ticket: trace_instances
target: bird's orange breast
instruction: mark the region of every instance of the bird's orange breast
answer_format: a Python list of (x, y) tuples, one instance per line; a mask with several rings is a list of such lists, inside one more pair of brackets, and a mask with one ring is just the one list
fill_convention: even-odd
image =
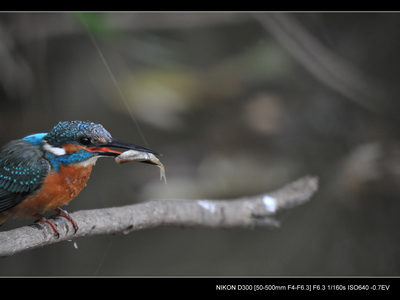
[(77, 165), (79, 166), (61, 166), (59, 173), (52, 170), (50, 172), (44, 181), (42, 187), (34, 194), (17, 205), (8, 211), (11, 215), (15, 215), (19, 218), (26, 218), (38, 213), (42, 213), (59, 207), (68, 203), (79, 194), (86, 185), (86, 183), (90, 176), (92, 169), (92, 165), (90, 165), (85, 167)]

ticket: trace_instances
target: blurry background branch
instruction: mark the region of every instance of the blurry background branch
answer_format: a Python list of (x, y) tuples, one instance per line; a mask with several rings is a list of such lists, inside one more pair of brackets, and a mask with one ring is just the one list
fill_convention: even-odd
[(129, 233), (130, 231), (161, 226), (175, 226), (186, 227), (201, 226), (213, 228), (253, 228), (257, 226), (276, 227), (280, 225), (277, 217), (277, 213), (302, 204), (308, 201), (318, 188), (318, 177), (306, 176), (289, 184), (278, 190), (268, 193), (250, 197), (246, 197), (232, 200), (153, 200), (139, 204), (120, 207), (81, 211), (71, 214), (80, 227), (75, 235), (71, 223), (62, 217), (54, 219), (60, 234), (59, 239), (55, 238), (51, 228), (47, 224), (42, 222), (0, 233), (0, 256), (9, 256), (19, 252), (45, 246), (65, 240), (70, 240), (77, 237), (90, 236), (102, 234)]
[(330, 88), (341, 94), (364, 108), (374, 112), (387, 113), (389, 109), (378, 100), (386, 96), (383, 88), (378, 83), (376, 78), (372, 78), (355, 65), (343, 58), (323, 44), (321, 41), (310, 32), (293, 16), (289, 14), (253, 14), (254, 18), (279, 42), (281, 43), (285, 50), (289, 52), (297, 61), (319, 80)]

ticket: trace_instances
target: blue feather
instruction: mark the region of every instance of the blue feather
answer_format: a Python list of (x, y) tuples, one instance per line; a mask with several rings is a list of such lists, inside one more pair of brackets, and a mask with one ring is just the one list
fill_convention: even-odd
[(28, 142), (34, 145), (41, 146), (43, 145), (43, 138), (48, 134), (46, 133), (36, 133), (38, 134), (34, 134), (24, 137), (23, 140)]

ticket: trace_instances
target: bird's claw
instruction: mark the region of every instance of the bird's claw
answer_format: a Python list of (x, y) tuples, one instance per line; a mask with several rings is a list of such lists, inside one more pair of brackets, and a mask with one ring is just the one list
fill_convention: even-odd
[(72, 224), (74, 228), (74, 234), (76, 233), (79, 227), (78, 226), (75, 220), (70, 216), (68, 212), (60, 208), (56, 208), (57, 214), (54, 215), (49, 218), (54, 218), (58, 216), (64, 217), (65, 218), (69, 220)]
[(46, 218), (39, 214), (34, 214), (33, 216), (37, 218), (37, 221), (36, 219), (35, 223), (40, 221), (49, 224), (52, 228), (54, 232), (56, 238), (58, 239), (60, 235), (57, 229), (57, 228), (56, 224), (52, 221)]
[(49, 219), (54, 219), (55, 217), (60, 216), (65, 218), (69, 220), (72, 224), (74, 228), (74, 234), (77, 232), (78, 228), (78, 226), (76, 222), (68, 213), (68, 212), (60, 208), (56, 208), (57, 214), (56, 214), (52, 216), (48, 219), (39, 214), (32, 215), (38, 219), (34, 222), (38, 222), (41, 221), (50, 225), (52, 228), (54, 232), (56, 238), (59, 238), (60, 235), (58, 230), (57, 227), (56, 223)]

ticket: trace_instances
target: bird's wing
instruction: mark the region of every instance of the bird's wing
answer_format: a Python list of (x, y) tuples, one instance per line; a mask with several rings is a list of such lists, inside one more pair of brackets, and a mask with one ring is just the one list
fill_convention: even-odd
[(23, 140), (17, 140), (11, 142), (5, 146), (0, 154), (0, 212), (4, 211), (18, 204), (30, 195), (30, 194), (41, 186), (43, 180), (50, 170), (50, 164), (47, 160), (43, 158), (43, 152), (38, 146)]

